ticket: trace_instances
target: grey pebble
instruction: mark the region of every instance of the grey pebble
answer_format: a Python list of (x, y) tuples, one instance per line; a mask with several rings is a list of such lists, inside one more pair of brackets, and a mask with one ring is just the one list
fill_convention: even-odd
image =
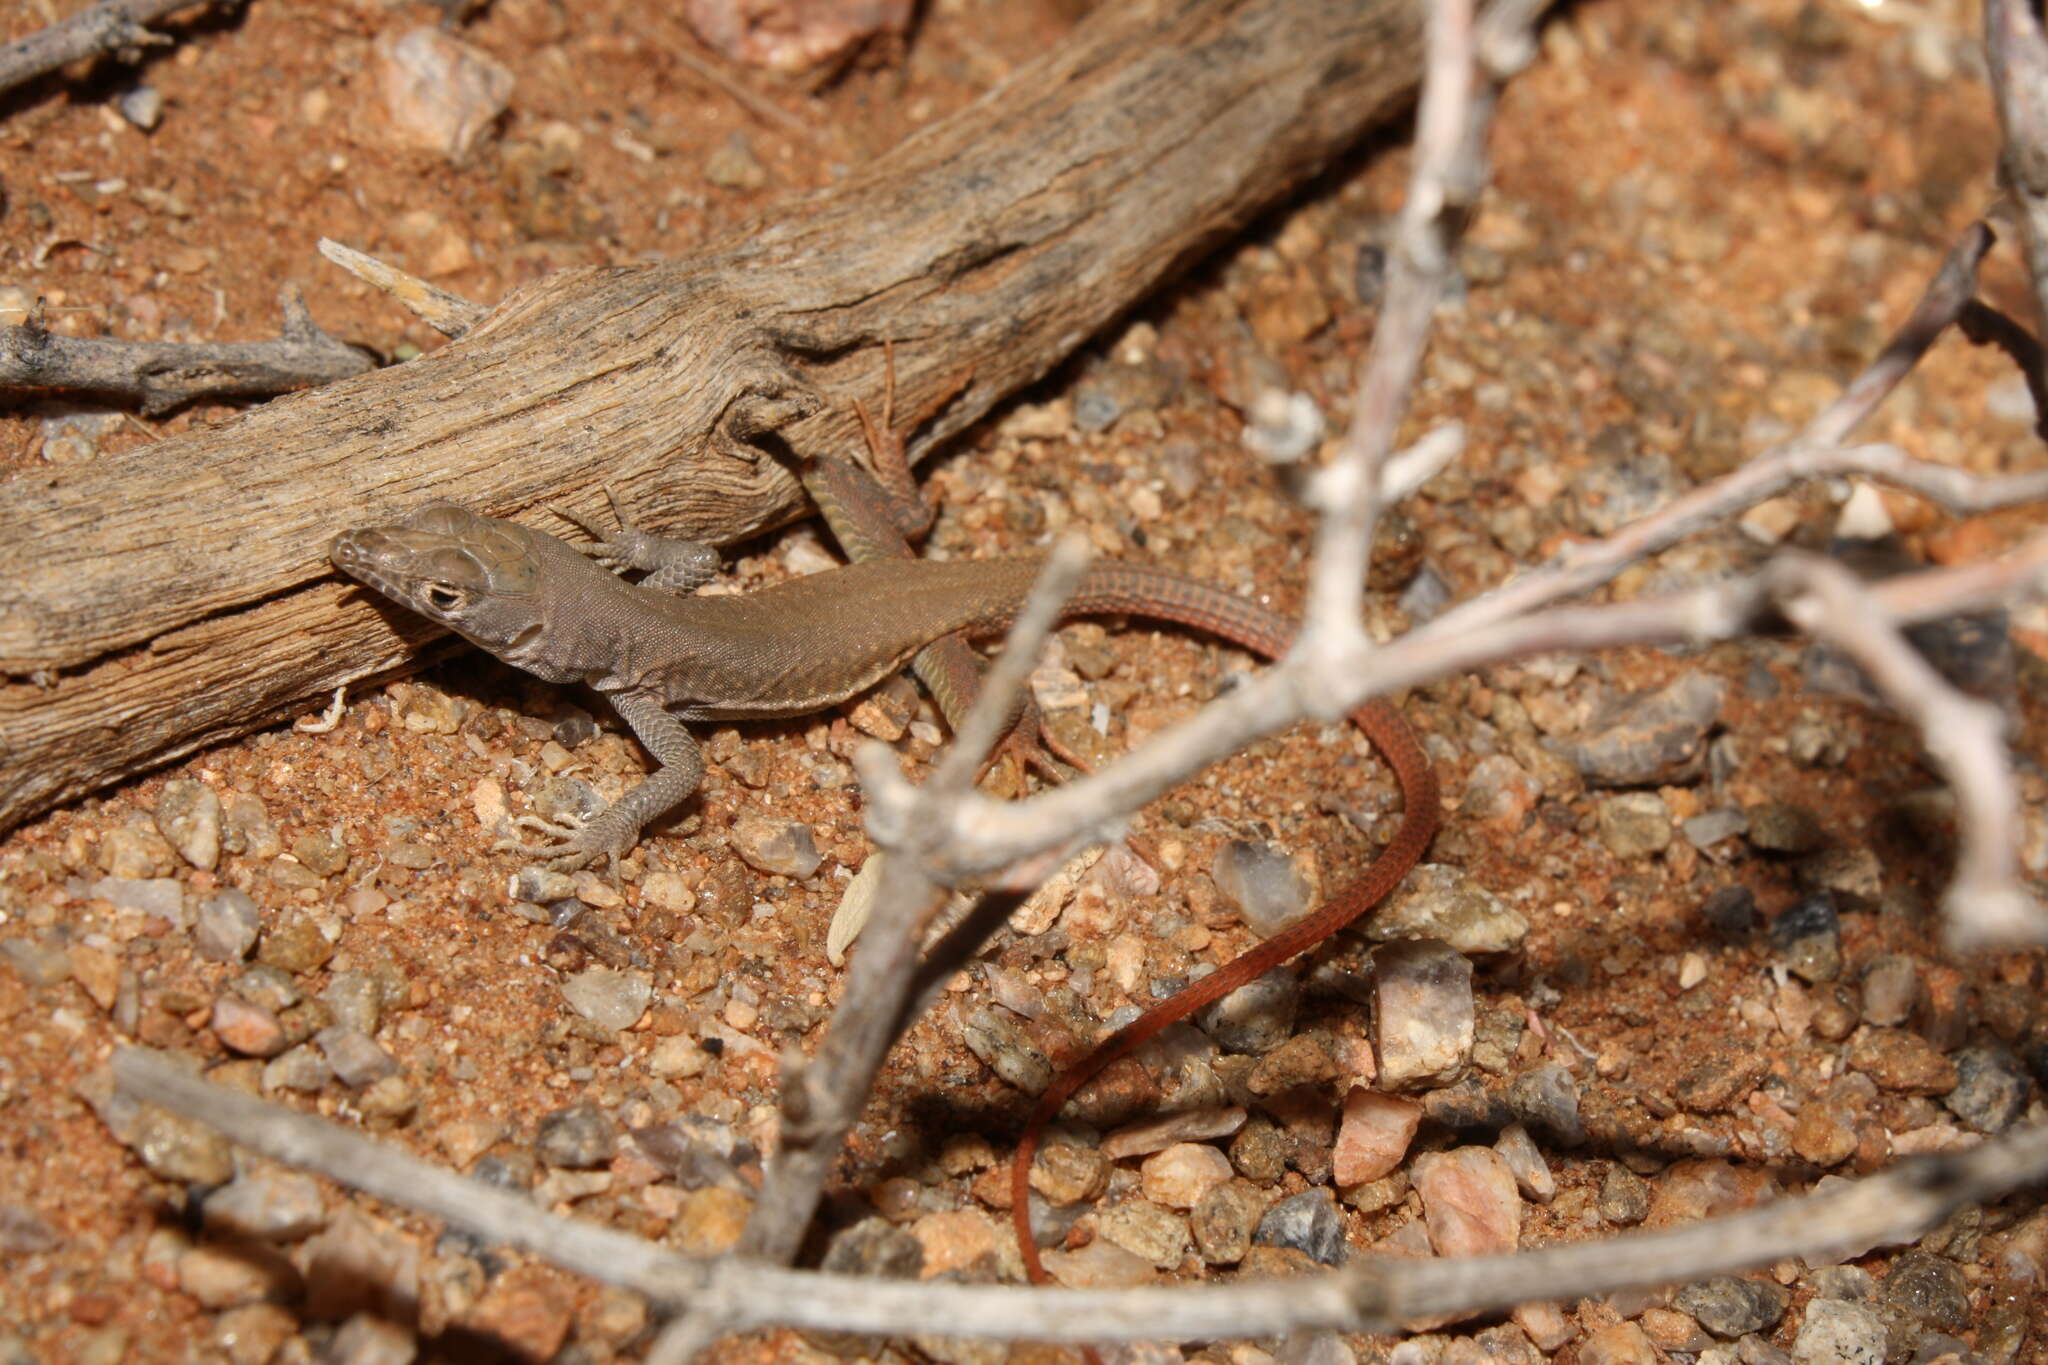
[[(350, 1316), (334, 1334), (320, 1357), (324, 1365), (412, 1365), (418, 1356), (419, 1346), (412, 1329), (381, 1314), (362, 1311)], [(564, 1351), (558, 1360), (568, 1356)]]
[(1190, 1229), (1198, 1251), (1207, 1263), (1213, 1265), (1237, 1264), (1247, 1254), (1264, 1206), (1263, 1198), (1254, 1187), (1241, 1180), (1232, 1180), (1216, 1187), (1200, 1200), (1190, 1215)]
[(963, 1040), (970, 1051), (1006, 1083), (1030, 1094), (1037, 1094), (1052, 1081), (1053, 1071), (1050, 1061), (1012, 1014), (999, 1008), (979, 1007), (968, 1010), (961, 1016)]
[(545, 780), (533, 794), (534, 813), (542, 819), (557, 825), (576, 825), (587, 821), (606, 808), (607, 802), (591, 784), (577, 777), (556, 775)]
[(1823, 842), (1822, 828), (1816, 817), (1805, 808), (1782, 802), (1767, 802), (1749, 809), (1747, 839), (1753, 847), (1767, 851), (1797, 854), (1811, 852)]
[(1291, 1036), (1301, 996), (1301, 983), (1292, 970), (1279, 966), (1239, 988), (1196, 1014), (1194, 1022), (1226, 1052), (1261, 1055), (1275, 1048)]
[(1413, 870), (1392, 901), (1364, 927), (1368, 937), (1378, 941), (1430, 938), (1442, 940), (1464, 954), (1505, 953), (1517, 947), (1528, 934), (1528, 920), (1460, 869), (1440, 864), (1427, 864)]
[(1382, 1088), (1393, 1090), (1443, 1085), (1463, 1075), (1475, 1042), (1476, 1006), (1472, 988), (1472, 965), (1468, 959), (1441, 940), (1423, 939), (1381, 945), (1373, 950), (1374, 1037)]
[(1398, 596), (1398, 605), (1411, 622), (1418, 625), (1426, 622), (1442, 612), (1452, 602), (1453, 594), (1450, 587), (1432, 565), (1424, 562)]
[(651, 977), (645, 972), (621, 971), (599, 966), (586, 968), (563, 979), (560, 987), (564, 997), (576, 1012), (599, 1026), (616, 1032), (629, 1028), (645, 1014), (652, 997)]
[(544, 905), (574, 898), (576, 888), (574, 878), (567, 874), (531, 866), (520, 869), (511, 877), (508, 887), (509, 898), (513, 901)]
[(1960, 1266), (1948, 1258), (1916, 1248), (1903, 1251), (1893, 1263), (1879, 1289), (1878, 1305), (1881, 1313), (1891, 1320), (1894, 1332), (1900, 1336), (1909, 1335), (1909, 1329), (1926, 1327), (1949, 1332), (1962, 1331), (1970, 1325), (1970, 1286)]
[(261, 1074), (261, 1084), (264, 1091), (283, 1090), (305, 1093), (320, 1091), (334, 1077), (333, 1070), (319, 1050), (308, 1043), (293, 1047), (266, 1063)]
[(594, 717), (588, 712), (578, 707), (564, 705), (559, 719), (553, 725), (551, 733), (554, 740), (565, 748), (574, 750), (595, 737), (599, 731)]
[(585, 1102), (555, 1110), (540, 1120), (534, 1145), (535, 1156), (549, 1165), (578, 1169), (594, 1168), (611, 1160), (618, 1133), (612, 1119), (595, 1105)]
[(1833, 981), (1841, 971), (1840, 920), (1833, 896), (1824, 891), (1804, 898), (1780, 914), (1771, 926), (1771, 939), (1779, 955), (1794, 974), (1811, 983)]
[(289, 975), (277, 968), (258, 963), (241, 972), (228, 983), (229, 989), (242, 999), (272, 1011), (283, 1012), (300, 1002), (301, 994)]
[(1475, 1075), (1446, 1086), (1428, 1091), (1423, 1097), (1425, 1117), (1432, 1122), (1457, 1131), (1498, 1132), (1516, 1119), (1501, 1090), (1491, 1089)]
[(1596, 1200), (1599, 1214), (1605, 1221), (1618, 1226), (1632, 1226), (1642, 1221), (1649, 1211), (1650, 1191), (1646, 1182), (1621, 1164), (1610, 1164)]
[(1318, 1187), (1279, 1201), (1269, 1208), (1259, 1221), (1253, 1240), (1258, 1243), (1293, 1248), (1326, 1265), (1340, 1265), (1347, 1249), (1340, 1218), (1329, 1190)]
[(1734, 808), (1722, 808), (1702, 813), (1683, 821), (1680, 827), (1687, 840), (1697, 848), (1705, 850), (1727, 838), (1745, 833), (1748, 827), (1748, 818), (1741, 810)]
[(676, 1184), (688, 1190), (715, 1185), (751, 1195), (754, 1190), (738, 1168), (759, 1159), (752, 1145), (740, 1142), (730, 1125), (709, 1116), (683, 1115), (666, 1123), (633, 1129), (632, 1140), (642, 1153), (668, 1171)]
[(228, 852), (262, 861), (273, 859), (282, 851), (282, 844), (260, 798), (249, 794), (230, 791), (224, 798), (223, 848)]
[(1724, 679), (1694, 672), (1655, 692), (1626, 696), (1609, 703), (1590, 721), (1582, 737), (1553, 745), (1592, 785), (1620, 787), (1685, 784), (1704, 769), (1707, 734), (1719, 714), (1727, 690)]
[(1747, 935), (1756, 926), (1757, 914), (1754, 894), (1747, 886), (1726, 886), (1713, 892), (1702, 905), (1702, 915), (1718, 933), (1731, 938)]
[(315, 1035), (314, 1040), (337, 1078), (352, 1089), (361, 1089), (400, 1070), (399, 1064), (368, 1035), (351, 1028), (329, 1026)]
[(161, 120), (163, 101), (161, 93), (154, 87), (143, 85), (124, 92), (118, 99), (117, 108), (122, 117), (132, 125), (145, 131), (155, 130)]
[(63, 947), (55, 943), (38, 941), (19, 937), (11, 937), (0, 941), (0, 958), (13, 968), (28, 984), (39, 987), (53, 986), (66, 980), (71, 974), (69, 958)]
[(201, 957), (214, 962), (237, 962), (246, 957), (256, 942), (260, 928), (261, 916), (256, 902), (244, 891), (230, 886), (204, 898), (198, 905), (193, 932), (194, 947)]
[(1834, 1299), (1852, 1302), (1868, 1302), (1876, 1297), (1876, 1282), (1871, 1274), (1859, 1267), (1844, 1264), (1816, 1268), (1806, 1277), (1816, 1299)]
[(1556, 1180), (1525, 1126), (1515, 1122), (1503, 1129), (1494, 1145), (1496, 1151), (1506, 1163), (1523, 1197), (1538, 1203), (1548, 1203), (1556, 1194)]
[(923, 1247), (916, 1237), (879, 1216), (870, 1216), (837, 1233), (825, 1251), (820, 1268), (827, 1273), (899, 1279), (916, 1279), (923, 1268)]
[(1311, 886), (1300, 865), (1286, 849), (1272, 843), (1235, 840), (1225, 844), (1214, 860), (1211, 876), (1218, 890), (1238, 911), (1244, 922), (1262, 937), (1270, 937), (1292, 923), (1310, 907)]
[(1861, 985), (1862, 1016), (1866, 1022), (1882, 1026), (1896, 1026), (1906, 1021), (1917, 1002), (1919, 991), (1918, 965), (1913, 958), (1904, 954), (1892, 953), (1877, 957), (1866, 969)]
[(1817, 1299), (1809, 1303), (1792, 1349), (1792, 1359), (1802, 1365), (1883, 1365), (1887, 1357), (1888, 1332), (1877, 1312), (1860, 1304), (1831, 1299)]
[(221, 846), (223, 807), (218, 794), (204, 783), (191, 779), (175, 779), (166, 783), (157, 800), (153, 815), (157, 828), (186, 862), (197, 868), (212, 870), (217, 864)]
[(822, 862), (811, 827), (800, 822), (775, 818), (751, 811), (744, 811), (731, 828), (730, 846), (743, 861), (760, 871), (801, 880), (812, 875)]
[(334, 1025), (368, 1035), (374, 1034), (380, 1025), (383, 1004), (382, 991), (369, 972), (353, 969), (334, 972), (320, 997), (328, 1011)]
[(1576, 1146), (1585, 1141), (1586, 1133), (1580, 1114), (1580, 1091), (1577, 1079), (1569, 1069), (1557, 1063), (1545, 1063), (1529, 1069), (1510, 1083), (1507, 1094), (1507, 1103), (1524, 1122), (1544, 1129), (1565, 1146)]
[(308, 1176), (294, 1172), (266, 1171), (239, 1176), (208, 1195), (201, 1210), (207, 1229), (229, 1237), (268, 1241), (290, 1241), (308, 1236), (324, 1225), (328, 1214), (318, 1183)]
[(2002, 1046), (1982, 1045), (1966, 1048), (1954, 1055), (1959, 1084), (1942, 1099), (1945, 1106), (1972, 1129), (1987, 1134), (2001, 1133), (2011, 1126), (2025, 1110), (2030, 1091), (2030, 1082), (2016, 1058)]
[(1696, 1318), (1711, 1333), (1729, 1340), (1773, 1328), (1783, 1315), (1791, 1299), (1787, 1290), (1772, 1281), (1734, 1276), (1719, 1276), (1681, 1288), (1675, 1298), (1674, 1306)]
[(108, 875), (91, 884), (87, 894), (104, 899), (119, 907), (158, 917), (180, 926), (186, 923), (184, 883), (173, 877), (129, 878)]

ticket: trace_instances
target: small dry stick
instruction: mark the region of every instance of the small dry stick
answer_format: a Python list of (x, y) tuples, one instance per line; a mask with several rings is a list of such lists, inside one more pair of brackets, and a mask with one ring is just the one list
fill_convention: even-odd
[(77, 60), (97, 56), (131, 52), (147, 46), (168, 45), (172, 40), (144, 26), (179, 10), (218, 2), (214, 0), (104, 0), (61, 21), (0, 48), (0, 92), (7, 91)]
[[(2008, 194), (2036, 304), (2037, 335), (2048, 339), (2048, 38), (2033, 0), (1985, 0), (1983, 10), (1985, 54), (2003, 141), (1998, 164), (1999, 176)], [(2048, 379), (2038, 369), (2028, 376), (2038, 393), (2048, 386)]]
[(491, 1244), (529, 1250), (568, 1270), (648, 1296), (659, 1310), (710, 1315), (734, 1333), (775, 1325), (898, 1336), (925, 1333), (1011, 1340), (1092, 1341), (1158, 1339), (1229, 1340), (1311, 1330), (1386, 1332), (1419, 1315), (1470, 1315), (1540, 1298), (1577, 1298), (1636, 1286), (1685, 1281), (1796, 1256), (1841, 1255), (1911, 1240), (1955, 1212), (2048, 1177), (2048, 1127), (2023, 1127), (1967, 1151), (1914, 1160), (1827, 1194), (1781, 1200), (1754, 1211), (1683, 1227), (1480, 1258), (1363, 1258), (1329, 1275), (1251, 1283), (1123, 1290), (1070, 1290), (897, 1281), (802, 1271), (736, 1258), (708, 1262), (586, 1222), (551, 1214), (528, 1199), (448, 1172), (329, 1121), (203, 1081), (155, 1053), (124, 1047), (113, 1058), (115, 1078), (127, 1095), (206, 1124), (242, 1146), (472, 1232)]
[(325, 237), (318, 241), (318, 250), (326, 259), (385, 292), (445, 336), (455, 338), (464, 334), (487, 314), (489, 309), (438, 287), (378, 259)]
[(279, 338), (262, 342), (178, 344), (61, 337), (47, 331), (40, 304), (23, 325), (0, 326), (0, 395), (42, 390), (95, 393), (137, 401), (144, 415), (157, 415), (199, 397), (268, 395), (360, 374), (374, 367), (370, 356), (328, 334), (312, 320), (296, 287), (287, 286), (279, 295), (284, 320)]

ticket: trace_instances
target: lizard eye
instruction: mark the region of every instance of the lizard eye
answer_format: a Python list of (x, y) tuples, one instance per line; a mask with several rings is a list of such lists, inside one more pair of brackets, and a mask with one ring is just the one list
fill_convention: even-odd
[(462, 595), (454, 588), (442, 583), (430, 583), (423, 590), (422, 595), (426, 603), (437, 611), (452, 612), (462, 604)]

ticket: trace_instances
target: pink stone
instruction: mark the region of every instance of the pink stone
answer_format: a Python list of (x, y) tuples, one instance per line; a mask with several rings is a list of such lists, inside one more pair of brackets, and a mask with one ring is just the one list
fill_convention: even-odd
[(1378, 1179), (1393, 1172), (1404, 1159), (1424, 1111), (1419, 1102), (1355, 1086), (1346, 1097), (1333, 1155), (1333, 1177), (1337, 1185), (1347, 1187)]
[(287, 1042), (284, 1031), (276, 1015), (263, 1007), (230, 995), (222, 995), (215, 999), (210, 1024), (212, 1030), (224, 1045), (233, 1051), (246, 1056), (271, 1057), (283, 1051)]
[(1223, 1152), (1210, 1145), (1182, 1142), (1168, 1147), (1145, 1160), (1140, 1167), (1142, 1192), (1147, 1200), (1170, 1208), (1193, 1209), (1210, 1191), (1232, 1179), (1233, 1167)]
[(1455, 1257), (1501, 1254), (1514, 1251), (1519, 1243), (1522, 1209), (1514, 1175), (1504, 1160), (1490, 1147), (1464, 1146), (1447, 1152), (1426, 1154), (1415, 1162), (1412, 1177), (1414, 1189), (1421, 1198), (1430, 1239), (1439, 1255)]

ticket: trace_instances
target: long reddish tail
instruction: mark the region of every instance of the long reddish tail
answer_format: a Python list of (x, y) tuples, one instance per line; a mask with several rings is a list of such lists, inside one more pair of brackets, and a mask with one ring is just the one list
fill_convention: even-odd
[[(1051, 1083), (1033, 1106), (1014, 1154), (1011, 1171), (1012, 1220), (1026, 1272), (1034, 1285), (1048, 1282), (1029, 1219), (1029, 1173), (1043, 1127), (1084, 1084), (1170, 1026), (1337, 932), (1386, 897), (1417, 862), (1441, 823), (1438, 780), (1415, 731), (1391, 704), (1375, 698), (1350, 715), (1392, 766), (1403, 794), (1404, 814), (1395, 837), (1365, 874), (1315, 912), (1151, 1008), (1111, 1036)], [(1090, 571), (1074, 601), (1074, 613), (1125, 612), (1188, 624), (1274, 659), (1291, 644), (1293, 626), (1256, 605), (1216, 587), (1141, 566), (1106, 564)]]

